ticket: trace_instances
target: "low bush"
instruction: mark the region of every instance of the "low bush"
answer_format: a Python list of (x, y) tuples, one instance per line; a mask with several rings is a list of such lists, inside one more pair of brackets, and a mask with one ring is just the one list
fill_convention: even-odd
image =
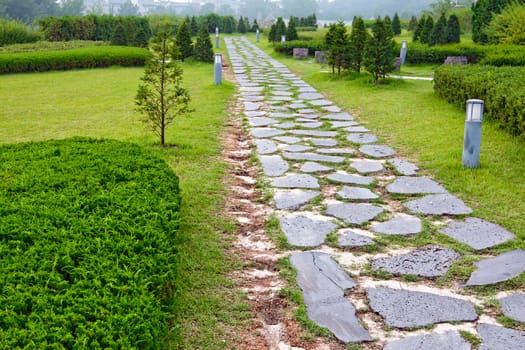
[(47, 51), (51, 51), (68, 50), (76, 48), (86, 47), (93, 46), (106, 46), (110, 44), (108, 42), (100, 41), (74, 40), (70, 41), (63, 41), (57, 42), (41, 41), (34, 43), (17, 44), (0, 47), (0, 53), (15, 53), (26, 52)]
[(66, 70), (86, 68), (94, 68), (114, 66), (143, 66), (148, 52), (146, 49), (131, 47), (100, 46), (98, 47), (87, 47), (61, 51), (50, 51), (19, 53), (10, 53), (0, 54), (0, 74), (28, 72), (36, 72), (56, 70)]
[(457, 66), (447, 66), (443, 65), (434, 72), (434, 89), (436, 94), (461, 108), (465, 108), (466, 100), (475, 98), (485, 100), (485, 117), (495, 121), (503, 128), (513, 135), (525, 135), (525, 84), (525, 67), (498, 67), (481, 65)]
[(525, 46), (513, 45), (499, 45), (495, 46), (486, 46), (485, 56), (481, 59), (479, 63), (484, 65), (505, 66), (525, 66)]
[(136, 145), (116, 141), (76, 138), (64, 140), (0, 146), (0, 246), (2, 278), (0, 298), (0, 336), (3, 349), (160, 349), (167, 333), (170, 307), (175, 290), (177, 232), (179, 224), (180, 195), (177, 177), (165, 162)]
[(2, 46), (23, 43), (33, 43), (43, 39), (43, 35), (39, 32), (28, 28), (25, 24), (14, 21), (10, 21), (0, 18), (0, 47)]
[(275, 44), (274, 50), (279, 53), (287, 55), (293, 55), (293, 48), (309, 48), (309, 56), (314, 56), (316, 51), (321, 51), (325, 50), (325, 42), (318, 40), (294, 40), (296, 41), (291, 41), (283, 43), (279, 43)]

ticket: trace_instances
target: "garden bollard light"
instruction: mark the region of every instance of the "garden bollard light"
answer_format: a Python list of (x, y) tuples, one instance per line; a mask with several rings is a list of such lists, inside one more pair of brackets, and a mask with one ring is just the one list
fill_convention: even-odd
[(281, 42), (283, 45), (286, 41), (286, 37), (287, 36), (283, 35), (281, 37)]
[(214, 77), (215, 85), (221, 85), (222, 83), (222, 54), (215, 54), (214, 73)]
[(258, 28), (256, 31), (256, 42), (258, 43), (260, 40), (260, 32)]
[(218, 48), (219, 48), (219, 29), (220, 28), (216, 27), (215, 32), (215, 47)]
[(400, 54), (401, 62), (402, 65), (405, 64), (407, 51), (407, 41), (403, 40)]
[(462, 159), (463, 166), (467, 168), (475, 168), (479, 167), (480, 146), (481, 142), (482, 120), (483, 117), (484, 101), (477, 99), (467, 100), (465, 128), (464, 133), (464, 139)]

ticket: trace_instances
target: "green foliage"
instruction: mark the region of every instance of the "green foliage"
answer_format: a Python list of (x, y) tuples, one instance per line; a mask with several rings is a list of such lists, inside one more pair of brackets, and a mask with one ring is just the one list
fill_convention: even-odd
[(352, 23), (352, 30), (349, 39), (348, 62), (349, 68), (357, 72), (360, 72), (363, 59), (363, 55), (365, 48), (366, 43), (369, 35), (364, 23), (363, 19), (360, 17), (355, 17)]
[(342, 68), (347, 65), (346, 60), (347, 60), (348, 52), (349, 40), (345, 25), (343, 21), (339, 21), (338, 23), (334, 23), (329, 26), (328, 32), (326, 36), (326, 46), (328, 51), (326, 56), (327, 58), (327, 62), (332, 68), (332, 72), (335, 73), (336, 68), (339, 76)]
[(203, 62), (208, 62), (210, 63), (214, 61), (214, 53), (212, 44), (208, 30), (205, 26), (201, 26), (196, 42), (195, 47), (194, 56), (195, 60)]
[(15, 21), (10, 21), (0, 18), (0, 47), (7, 45), (10, 45), (24, 43), (33, 43), (38, 41), (42, 39), (42, 35), (38, 32), (33, 30), (28, 29), (26, 25)]
[(414, 42), (419, 41), (420, 41), (421, 37), (426, 21), (426, 17), (424, 16), (422, 16), (417, 24), (417, 26), (415, 27), (412, 39)]
[(99, 41), (84, 41), (76, 40), (74, 41), (62, 42), (58, 42), (40, 41), (33, 43), (21, 44), (17, 44), (1, 47), (0, 48), (0, 53), (17, 53), (30, 52), (49, 51), (53, 51), (68, 50), (78, 48), (96, 46), (106, 46), (110, 43)]
[(288, 41), (299, 40), (296, 28), (296, 21), (295, 17), (291, 16), (289, 21), (288, 26), (286, 33), (286, 40)]
[(433, 27), (434, 29), (434, 19), (430, 16), (426, 17), (426, 18), (424, 23), (419, 37), (419, 41), (422, 43), (428, 44), (431, 42)]
[(197, 21), (195, 17), (196, 16), (192, 16), (190, 24), (190, 28), (191, 36), (196, 36), (198, 32), (199, 28), (198, 23), (197, 25)]
[(276, 26), (274, 23), (270, 28), (270, 30), (268, 36), (268, 41), (272, 43), (276, 42)]
[(141, 48), (106, 46), (93, 46), (68, 50), (58, 51), (49, 51), (18, 53), (12, 53), (0, 54), (0, 74), (12, 73), (37, 72), (56, 70), (66, 70), (86, 68), (94, 68), (107, 67), (116, 65), (123, 66), (143, 66), (147, 55), (147, 50)]
[(418, 21), (416, 16), (412, 16), (410, 19), (407, 29), (409, 31), (415, 31), (418, 25)]
[(472, 22), (472, 38), (474, 42), (479, 43), (488, 43), (488, 37), (484, 30), (488, 26), (491, 21), (494, 14), (498, 14), (507, 4), (511, 2), (511, 0), (479, 0), (474, 3), (472, 7), (473, 11)]
[(512, 2), (503, 9), (499, 14), (495, 15), (490, 23), (484, 32), (487, 36), (487, 40), (491, 43), (500, 44), (508, 44), (525, 45), (525, 4), (521, 4), (517, 2)]
[(121, 24), (117, 24), (113, 30), (113, 31), (110, 42), (111, 42), (111, 45), (118, 46), (127, 46), (128, 44), (128, 40), (126, 32), (124, 28)]
[(241, 16), (238, 22), (237, 29), (238, 32), (242, 34), (246, 33), (247, 31), (246, 25), (244, 20), (242, 16)]
[(186, 21), (183, 21), (179, 27), (178, 31), (175, 38), (175, 42), (179, 50), (180, 57), (184, 62), (184, 59), (193, 56), (193, 46), (190, 29)]
[(525, 67), (498, 67), (475, 65), (477, 66), (442, 66), (435, 71), (434, 84), (435, 93), (440, 97), (457, 106), (464, 109), (466, 100), (474, 98), (485, 100), (485, 118), (496, 121), (499, 125), (513, 135), (525, 135), (525, 88), (523, 84), (525, 80)]
[(0, 217), (3, 287), (1, 295), (2, 346), (6, 348), (128, 348), (159, 349), (167, 333), (168, 309), (175, 292), (180, 199), (178, 179), (164, 161), (135, 145), (120, 142), (77, 138), (63, 140), (0, 146), (0, 198), (3, 202)]
[(286, 35), (286, 32), (287, 28), (285, 23), (282, 17), (278, 17), (278, 18), (275, 24), (275, 34), (274, 41), (276, 41), (280, 42), (283, 35)]
[(394, 35), (400, 35), (401, 33), (401, 24), (400, 19), (396, 11), (392, 20), (392, 30)]
[(299, 40), (294, 41), (288, 41), (284, 43), (279, 43), (275, 44), (274, 50), (279, 53), (289, 55), (293, 55), (293, 48), (309, 48), (309, 55), (313, 56), (315, 53), (315, 51), (323, 51), (326, 47), (324, 42), (319, 40), (305, 40), (307, 41)]
[(446, 42), (449, 43), (459, 43), (460, 41), (460, 37), (461, 31), (460, 27), (459, 18), (454, 14), (449, 17), (449, 18), (447, 22), (446, 37)]
[(140, 28), (136, 31), (135, 31), (129, 39), (129, 43), (128, 41), (129, 46), (139, 47), (144, 48), (148, 46), (148, 40), (146, 32), (141, 28)]
[(438, 45), (447, 43), (447, 22), (446, 18), (444, 14), (442, 14), (439, 18), (438, 20), (433, 27), (432, 30), (430, 37), (430, 41), (427, 43), (431, 46), (434, 45)]
[(176, 117), (182, 116), (192, 111), (188, 105), (190, 101), (190, 97), (187, 89), (182, 86), (182, 79), (183, 71), (176, 59), (179, 54), (177, 46), (171, 38), (168, 33), (164, 32), (153, 38), (151, 46), (151, 53), (148, 57), (143, 77), (142, 82), (139, 86), (135, 100), (137, 106), (137, 110), (146, 116), (144, 120), (151, 128), (154, 133), (160, 137), (160, 145), (165, 146), (165, 136), (166, 128), (174, 121)]
[(372, 34), (367, 40), (364, 57), (363, 58), (363, 63), (369, 73), (370, 72), (373, 76), (375, 84), (378, 82), (379, 78), (383, 77), (394, 69), (393, 63), (394, 59), (394, 50), (395, 46), (391, 29), (379, 17), (372, 28)]

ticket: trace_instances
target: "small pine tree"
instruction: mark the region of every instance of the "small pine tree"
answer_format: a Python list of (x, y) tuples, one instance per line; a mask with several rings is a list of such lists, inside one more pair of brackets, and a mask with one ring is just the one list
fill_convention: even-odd
[(223, 22), (224, 29), (224, 33), (230, 34), (234, 32), (235, 23), (235, 19), (231, 16), (229, 16), (225, 18)]
[(186, 21), (183, 21), (179, 27), (176, 35), (175, 42), (178, 48), (179, 48), (180, 58), (183, 62), (187, 58), (193, 56), (193, 45), (190, 30), (188, 25)]
[(270, 28), (270, 30), (268, 36), (268, 41), (272, 43), (276, 42), (276, 24), (273, 24)]
[(118, 46), (126, 46), (128, 45), (128, 41), (126, 33), (124, 26), (120, 23), (114, 27), (110, 42), (111, 42), (111, 45)]
[(251, 28), (251, 32), (256, 32), (259, 28), (259, 27), (258, 23), (256, 19), (254, 19), (253, 24)]
[(294, 17), (290, 17), (289, 24), (288, 22), (288, 27), (286, 32), (286, 36), (287, 40), (291, 41), (293, 40), (297, 40), (299, 39), (296, 28), (296, 21)]
[(238, 22), (237, 31), (240, 33), (246, 33), (247, 31), (246, 27), (245, 22), (242, 16), (241, 16)]
[(207, 62), (214, 62), (214, 54), (213, 47), (208, 30), (206, 25), (202, 25), (199, 31), (196, 42), (195, 47), (194, 56), (196, 61)]
[(392, 30), (394, 35), (400, 35), (401, 33), (402, 32), (400, 19), (396, 11), (392, 20)]
[(286, 25), (282, 17), (278, 17), (276, 24), (275, 23), (276, 26), (275, 41), (280, 41), (282, 35), (286, 35), (286, 29), (287, 31)]
[(175, 118), (191, 112), (189, 105), (190, 99), (189, 93), (182, 85), (182, 79), (183, 71), (174, 58), (178, 52), (175, 44), (167, 32), (162, 32), (152, 39), (151, 52), (147, 59), (142, 83), (139, 85), (135, 101), (138, 111), (146, 115), (144, 122), (148, 123), (154, 133), (160, 137), (160, 145), (165, 146), (165, 136), (166, 128), (173, 122)]
[(414, 42), (419, 41), (420, 41), (422, 32), (426, 22), (426, 17), (424, 16), (422, 16), (418, 22), (413, 34), (413, 38), (412, 38)]
[(369, 35), (365, 25), (364, 20), (360, 17), (355, 17), (352, 22), (352, 30), (349, 39), (349, 43), (348, 62), (349, 68), (357, 72), (360, 72), (366, 43)]
[(447, 34), (446, 31), (447, 27), (447, 23), (446, 18), (444, 13), (442, 13), (438, 20), (433, 27), (430, 37), (430, 41), (428, 43), (430, 46), (443, 44), (446, 43)]
[(425, 44), (429, 44), (431, 40), (432, 31), (434, 26), (434, 22), (433, 18), (430, 16), (426, 18), (420, 37), (420, 42)]
[(133, 33), (129, 41), (129, 46), (141, 47), (143, 48), (148, 46), (148, 41), (146, 33), (144, 29), (140, 27)]
[(345, 24), (341, 20), (337, 23), (330, 27), (331, 32), (329, 40), (327, 59), (328, 63), (332, 66), (332, 72), (335, 73), (336, 68), (339, 76), (341, 73), (341, 69), (347, 65), (346, 61), (348, 54), (348, 48), (349, 46), (348, 37)]
[(389, 16), (385, 16), (383, 20), (384, 24), (385, 24), (386, 28), (389, 28), (392, 32), (392, 21), (390, 17)]
[(457, 16), (453, 14), (449, 18), (447, 22), (447, 38), (446, 42), (449, 43), (459, 43), (460, 41), (460, 31), (461, 33), (459, 20)]
[(192, 16), (190, 24), (190, 28), (191, 36), (196, 36), (199, 30), (199, 25), (198, 27), (197, 21), (195, 17), (196, 16)]
[(407, 29), (409, 31), (415, 31), (417, 27), (418, 23), (418, 21), (416, 16), (412, 16), (409, 22)]
[(368, 72), (369, 72), (373, 75), (374, 81), (376, 84), (381, 76), (384, 78), (386, 74), (394, 70), (394, 50), (395, 44), (389, 25), (379, 18), (378, 18), (373, 25), (371, 31), (372, 31), (372, 35), (368, 37), (363, 62)]

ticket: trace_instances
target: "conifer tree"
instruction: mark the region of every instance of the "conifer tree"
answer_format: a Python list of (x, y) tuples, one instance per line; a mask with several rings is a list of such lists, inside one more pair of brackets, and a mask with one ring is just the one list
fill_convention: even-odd
[(126, 32), (124, 26), (120, 23), (114, 27), (114, 28), (112, 33), (110, 43), (111, 41), (111, 45), (118, 46), (126, 46), (128, 45), (128, 41)]
[(417, 27), (418, 23), (417, 17), (416, 16), (412, 16), (409, 22), (407, 30), (410, 31), (415, 31)]
[(128, 43), (131, 46), (140, 47), (144, 48), (148, 46), (148, 41), (146, 33), (144, 29), (140, 27), (135, 30), (130, 39)]
[(241, 33), (246, 33), (247, 31), (246, 27), (245, 22), (242, 16), (241, 16), (238, 22), (237, 29), (238, 32)]
[(426, 22), (426, 17), (424, 16), (422, 16), (418, 22), (413, 34), (413, 38), (412, 39), (414, 42), (419, 41), (420, 41), (422, 32)]
[(276, 24), (275, 39), (274, 41), (280, 41), (282, 35), (286, 35), (286, 29), (287, 31), (286, 25), (282, 17), (278, 17)]
[(331, 31), (329, 42), (327, 46), (328, 50), (327, 58), (328, 64), (332, 65), (332, 72), (334, 73), (336, 68), (339, 76), (341, 73), (341, 69), (347, 65), (346, 61), (348, 54), (348, 37), (345, 24), (342, 20), (330, 27), (329, 31)]
[(256, 19), (254, 19), (253, 24), (251, 28), (251, 32), (256, 32), (259, 28), (260, 30), (258, 23)]
[(273, 43), (274, 42), (276, 41), (276, 24), (273, 24), (270, 28), (270, 30), (268, 36), (268, 41)]
[(396, 11), (392, 20), (392, 30), (394, 35), (400, 35), (401, 33), (402, 32), (400, 19)]
[(175, 118), (191, 112), (191, 108), (189, 107), (190, 97), (187, 89), (182, 86), (182, 79), (183, 71), (175, 59), (178, 54), (176, 45), (167, 32), (162, 32), (152, 39), (151, 52), (147, 59), (144, 74), (141, 80), (143, 82), (139, 85), (135, 101), (137, 106), (137, 110), (146, 116), (144, 122), (148, 123), (154, 133), (159, 136), (161, 145), (165, 146), (165, 136), (166, 128), (173, 122)]
[(446, 31), (447, 27), (447, 23), (446, 18), (444, 13), (442, 13), (438, 20), (433, 27), (430, 38), (430, 41), (427, 43), (431, 46), (436, 45), (445, 44), (447, 39), (447, 35)]
[(295, 17), (291, 16), (289, 21), (288, 26), (286, 33), (286, 37), (288, 41), (297, 40), (298, 40), (298, 36), (296, 28), (296, 22)]
[(348, 62), (349, 68), (357, 72), (360, 72), (365, 48), (368, 36), (368, 32), (365, 25), (364, 20), (360, 17), (355, 17), (352, 22), (352, 30), (349, 39), (349, 43)]
[(434, 21), (432, 17), (433, 16), (428, 16), (425, 21), (424, 25), (421, 32), (420, 38), (420, 42), (425, 44), (429, 44), (431, 40), (432, 31), (434, 26)]
[(213, 47), (209, 33), (206, 25), (203, 24), (200, 28), (197, 38), (195, 46), (194, 56), (196, 61), (207, 62), (214, 62), (214, 56)]
[(180, 57), (183, 62), (185, 58), (193, 56), (193, 45), (190, 30), (186, 21), (183, 21), (179, 27), (176, 35), (175, 42), (179, 50)]
[(459, 43), (460, 41), (460, 31), (461, 33), (459, 20), (457, 16), (453, 14), (449, 18), (447, 22), (447, 37), (446, 42), (449, 43)]
[(198, 27), (197, 21), (195, 17), (196, 16), (192, 16), (190, 24), (190, 28), (191, 36), (196, 36), (199, 30), (199, 25)]
[(394, 51), (395, 43), (393, 39), (392, 32), (388, 27), (388, 26), (381, 18), (377, 18), (372, 27), (372, 35), (368, 37), (363, 62), (368, 72), (370, 72), (373, 76), (375, 84), (378, 82), (380, 77), (385, 77), (387, 73), (393, 71), (394, 67), (393, 63), (394, 61)]

